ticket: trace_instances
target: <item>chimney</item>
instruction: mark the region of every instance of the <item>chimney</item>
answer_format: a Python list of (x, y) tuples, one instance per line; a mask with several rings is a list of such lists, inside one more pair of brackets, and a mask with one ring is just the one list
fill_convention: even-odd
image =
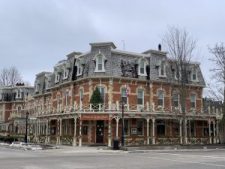
[(161, 51), (161, 44), (158, 45), (158, 50)]

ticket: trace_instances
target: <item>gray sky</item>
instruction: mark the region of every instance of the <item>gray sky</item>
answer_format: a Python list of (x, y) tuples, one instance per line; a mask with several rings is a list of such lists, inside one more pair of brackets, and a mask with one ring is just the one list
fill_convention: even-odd
[(0, 20), (1, 24), (0, 29), (0, 68), (12, 66), (16, 66), (22, 74), (24, 80), (33, 84), (36, 74), (42, 71), (52, 71), (55, 64), (60, 60), (64, 59), (67, 54), (73, 51), (79, 51), (84, 52), (90, 49), (89, 43), (101, 41), (113, 41), (118, 49), (123, 49), (123, 41), (125, 41), (125, 49), (129, 51), (142, 52), (148, 49), (156, 49), (158, 44), (161, 43), (161, 39), (168, 26), (178, 26), (187, 30), (197, 40), (198, 44), (197, 53), (198, 57), (197, 61), (201, 62), (202, 72), (208, 82), (209, 66), (208, 59), (210, 55), (207, 48), (214, 45), (215, 43), (224, 41), (225, 22), (225, 1), (221, 0), (214, 1), (210, 0), (190, 0), (186, 1), (176, 0), (81, 0), (0, 0)]

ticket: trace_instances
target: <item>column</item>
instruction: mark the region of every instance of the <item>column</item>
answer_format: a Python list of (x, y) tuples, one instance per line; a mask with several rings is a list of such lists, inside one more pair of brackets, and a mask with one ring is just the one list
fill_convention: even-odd
[(40, 143), (40, 139), (41, 131), (41, 122), (42, 121), (38, 120), (38, 127), (37, 125), (38, 131), (37, 142)]
[(79, 132), (79, 145), (81, 148), (82, 144), (82, 120), (80, 119)]
[(109, 118), (108, 125), (108, 147), (111, 147), (112, 146), (112, 142), (111, 144), (112, 141), (111, 132), (111, 120)]
[(209, 139), (209, 143), (212, 144), (211, 131), (211, 122), (209, 118), (208, 123), (208, 127)]
[(184, 132), (185, 130), (184, 136), (185, 134), (185, 143), (183, 144), (187, 144), (188, 143), (187, 138), (187, 119), (184, 120), (185, 126), (184, 125), (185, 129)]
[(77, 129), (76, 125), (77, 127), (77, 119), (75, 116), (74, 121), (74, 133), (73, 142), (73, 146), (77, 146), (77, 135), (76, 137), (77, 133), (76, 135)]
[(62, 132), (62, 119), (60, 118), (59, 122), (60, 122), (59, 135), (59, 144), (61, 144)]
[(149, 118), (145, 119), (147, 120), (147, 145), (149, 145), (150, 144), (149, 139)]
[(35, 134), (35, 139), (34, 139), (36, 143), (37, 141), (37, 134), (38, 136), (37, 129), (38, 121), (35, 121), (34, 124), (34, 130), (35, 128), (34, 132), (35, 130), (34, 136)]
[(62, 119), (57, 119), (57, 144), (61, 144), (61, 137), (60, 139), (61, 135), (62, 123)]
[(182, 136), (182, 119), (180, 119), (179, 122), (179, 126), (180, 140), (180, 144), (183, 144), (182, 139), (183, 141)]
[(46, 144), (49, 143), (49, 132), (48, 134), (49, 128), (49, 123), (48, 125), (49, 121), (47, 119), (46, 124), (46, 129), (45, 133), (46, 135), (45, 142)]
[(219, 123), (217, 119), (216, 122), (216, 141), (217, 139), (216, 143), (219, 143), (220, 142), (219, 135)]
[(119, 117), (116, 117), (116, 139), (118, 139), (119, 135), (118, 136), (119, 130)]
[(216, 141), (216, 124), (214, 123), (216, 123), (214, 119), (213, 124), (213, 142), (215, 145)]
[(155, 118), (152, 118), (152, 144), (155, 144)]

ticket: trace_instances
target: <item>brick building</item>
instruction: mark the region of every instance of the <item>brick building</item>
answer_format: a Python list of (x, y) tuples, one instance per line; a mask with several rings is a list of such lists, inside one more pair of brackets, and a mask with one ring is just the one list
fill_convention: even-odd
[[(121, 138), (122, 112), (122, 100), (124, 104), (124, 123), (125, 145), (156, 144), (180, 144), (184, 140), (185, 144), (218, 143), (218, 122), (222, 117), (220, 108), (216, 111), (205, 111), (202, 98), (202, 94), (205, 83), (198, 63), (190, 63), (187, 70), (188, 77), (186, 86), (187, 86), (185, 121), (181, 112), (179, 92), (179, 84), (176, 76), (177, 72), (173, 62), (167, 57), (167, 53), (160, 50), (151, 50), (141, 53), (137, 53), (118, 50), (112, 42), (104, 43), (90, 43), (91, 49), (87, 53), (74, 52), (68, 55), (66, 59), (59, 62), (55, 65), (53, 72), (42, 72), (36, 75), (34, 97), (28, 101), (27, 105), (32, 105), (30, 111), (30, 115), (37, 118), (33, 125), (36, 141), (48, 143), (77, 145), (88, 144), (103, 144), (112, 145), (112, 140), (116, 138)], [(97, 87), (102, 97), (103, 103), (93, 106), (90, 101), (93, 92)], [(187, 135), (183, 140), (182, 123), (186, 123), (185, 128)]]
[(25, 132), (25, 124), (26, 112), (29, 111), (25, 108), (28, 107), (25, 105), (27, 101), (31, 98), (32, 98), (33, 92), (33, 87), (26, 86), (22, 83), (17, 83), (15, 86), (3, 87), (0, 90), (0, 134), (3, 135), (19, 135), (23, 136)]

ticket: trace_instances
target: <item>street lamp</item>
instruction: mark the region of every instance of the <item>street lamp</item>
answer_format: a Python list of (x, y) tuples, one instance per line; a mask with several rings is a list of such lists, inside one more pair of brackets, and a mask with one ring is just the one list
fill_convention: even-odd
[(28, 134), (28, 118), (29, 114), (30, 113), (26, 112), (26, 121), (25, 126), (26, 124), (25, 128), (26, 126), (25, 131), (25, 135), (24, 142), (27, 143), (28, 139), (27, 140)]
[(121, 141), (121, 145), (124, 146), (124, 101), (122, 98), (122, 134)]

